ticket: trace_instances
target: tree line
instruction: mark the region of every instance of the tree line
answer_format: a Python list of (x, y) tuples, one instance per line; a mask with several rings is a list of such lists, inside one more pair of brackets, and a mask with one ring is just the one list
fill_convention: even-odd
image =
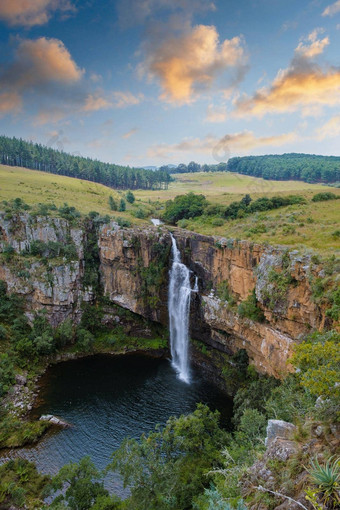
[(97, 182), (116, 189), (167, 189), (169, 184), (173, 179), (168, 172), (160, 169), (155, 171), (107, 163), (76, 155), (72, 155), (37, 143), (29, 142), (13, 137), (0, 136), (0, 163), (6, 165), (24, 167), (30, 169)]
[(228, 171), (256, 177), (261, 177), (265, 179), (280, 180), (299, 180), (312, 183), (317, 182), (331, 183), (340, 181), (340, 157), (332, 156), (321, 156), (298, 153), (290, 153), (292, 154), (274, 155), (256, 156), (236, 157), (229, 159), (228, 163), (224, 162), (216, 164), (201, 164), (191, 161), (188, 165), (181, 163), (177, 166), (168, 165), (160, 167), (160, 170), (164, 171), (170, 174), (185, 173), (208, 172), (223, 172)]
[(340, 181), (340, 157), (332, 156), (324, 156), (294, 153), (289, 154), (275, 155), (236, 157), (229, 159), (227, 166), (228, 171), (236, 172), (241, 174), (275, 180), (299, 180), (312, 183), (319, 182), (330, 183)]

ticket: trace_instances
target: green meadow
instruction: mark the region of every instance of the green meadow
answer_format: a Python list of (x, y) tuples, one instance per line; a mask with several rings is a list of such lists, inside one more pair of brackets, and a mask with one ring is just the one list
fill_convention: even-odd
[(230, 173), (211, 173), (177, 174), (175, 182), (171, 183), (168, 190), (135, 191), (136, 202), (132, 205), (128, 204), (126, 212), (111, 212), (107, 201), (110, 195), (117, 201), (125, 197), (125, 191), (115, 190), (100, 184), (83, 180), (15, 167), (0, 165), (0, 201), (19, 197), (32, 206), (39, 203), (55, 203), (58, 207), (66, 203), (75, 206), (83, 215), (95, 210), (102, 215), (122, 216), (139, 225), (148, 224), (150, 220), (135, 218), (132, 213), (140, 207), (149, 215), (160, 216), (166, 201), (178, 195), (190, 192), (204, 194), (210, 202), (226, 205), (238, 200), (247, 193), (254, 199), (263, 196), (271, 196), (279, 194), (302, 194), (307, 200), (307, 205), (294, 205), (275, 210), (258, 213), (242, 218), (230, 221), (204, 216), (188, 221), (185, 228), (207, 235), (217, 235), (230, 238), (247, 239), (258, 242), (293, 246), (299, 248), (304, 246), (322, 253), (333, 253), (340, 250), (340, 200), (313, 203), (311, 199), (315, 193), (328, 190), (340, 195), (340, 190), (321, 185), (294, 181), (271, 181)]

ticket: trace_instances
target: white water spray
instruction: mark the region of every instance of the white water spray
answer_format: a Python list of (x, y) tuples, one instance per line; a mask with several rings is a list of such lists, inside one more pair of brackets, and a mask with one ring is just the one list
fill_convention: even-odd
[(171, 234), (172, 242), (172, 251), (173, 261), (170, 274), (168, 304), (169, 312), (170, 334), (170, 341), (172, 360), (172, 364), (178, 374), (180, 379), (188, 383), (190, 382), (190, 376), (188, 356), (189, 330), (190, 297), (191, 293), (190, 280), (190, 271), (181, 261), (180, 254), (175, 239)]

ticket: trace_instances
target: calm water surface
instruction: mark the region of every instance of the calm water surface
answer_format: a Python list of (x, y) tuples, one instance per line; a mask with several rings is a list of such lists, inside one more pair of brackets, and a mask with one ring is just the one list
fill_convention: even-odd
[[(72, 427), (47, 435), (36, 446), (20, 449), (10, 453), (11, 457), (19, 455), (36, 462), (39, 470), (53, 475), (67, 462), (78, 461), (85, 455), (90, 455), (98, 468), (104, 468), (110, 460), (110, 456), (126, 436), (137, 438), (153, 429), (157, 423), (164, 424), (170, 416), (195, 411), (196, 403), (201, 402), (208, 404), (211, 409), (217, 409), (221, 412), (223, 425), (229, 427), (231, 414), (231, 401), (214, 386), (202, 379), (198, 373), (194, 371), (191, 384), (187, 384), (178, 379), (168, 360), (155, 359), (137, 355), (117, 357), (100, 355), (61, 363), (50, 368), (41, 381), (42, 385), (37, 405), (33, 412), (34, 417), (43, 414), (54, 414), (71, 423)], [(116, 474), (111, 474), (106, 485), (112, 490), (123, 495), (121, 482)]]

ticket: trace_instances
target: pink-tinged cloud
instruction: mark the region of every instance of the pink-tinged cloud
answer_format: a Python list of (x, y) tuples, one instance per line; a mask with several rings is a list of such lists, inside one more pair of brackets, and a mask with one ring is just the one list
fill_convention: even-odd
[(180, 104), (189, 103), (194, 100), (199, 91), (210, 88), (218, 76), (226, 70), (233, 70), (237, 77), (235, 81), (239, 80), (245, 68), (246, 59), (242, 36), (219, 42), (219, 36), (215, 26), (198, 25), (194, 27), (177, 37), (170, 37), (162, 43), (150, 47), (144, 66), (152, 77), (159, 79), (163, 92), (160, 99), (168, 102)]
[(22, 106), (22, 101), (20, 96), (15, 92), (2, 92), (4, 93), (0, 93), (0, 116), (2, 116), (10, 112), (19, 112)]
[(324, 31), (321, 29), (316, 29), (310, 33), (305, 43), (301, 41), (295, 50), (296, 55), (305, 58), (311, 59), (323, 53), (324, 49), (328, 46), (330, 42), (328, 37), (324, 37), (323, 39), (318, 39), (318, 35)]
[(324, 16), (333, 16), (340, 12), (340, 0), (337, 0), (336, 2), (326, 7), (322, 14)]
[(148, 157), (162, 160), (180, 156), (186, 153), (192, 158), (196, 154), (201, 154), (213, 156), (218, 151), (224, 150), (228, 152), (232, 151), (243, 152), (260, 147), (265, 147), (280, 146), (298, 139), (296, 132), (291, 132), (279, 135), (275, 135), (264, 137), (256, 137), (252, 131), (244, 131), (239, 133), (228, 134), (221, 138), (215, 136), (209, 135), (203, 138), (188, 138), (176, 144), (161, 144), (150, 147), (147, 153)]
[(21, 80), (29, 84), (33, 83), (38, 85), (43, 82), (51, 82), (49, 81), (68, 83), (73, 83), (79, 81), (83, 75), (84, 71), (80, 69), (72, 58), (70, 53), (64, 45), (62, 41), (53, 38), (49, 39), (44, 37), (41, 37), (35, 40), (23, 40), (18, 47), (17, 54), (19, 74), (21, 70)]
[(46, 24), (54, 12), (58, 10), (64, 13), (69, 12), (75, 12), (75, 8), (69, 0), (0, 0), (0, 18), (12, 26), (23, 26), (28, 27)]
[(89, 94), (86, 98), (83, 106), (82, 109), (84, 112), (88, 112), (97, 111), (103, 109), (107, 109), (112, 107), (112, 103), (107, 99), (105, 97), (93, 95), (94, 94)]
[(287, 72), (279, 73), (270, 88), (265, 88), (258, 90), (254, 96), (250, 98), (242, 98), (236, 102), (236, 109), (235, 114), (239, 116), (262, 116), (269, 113), (282, 113), (293, 112), (302, 109), (307, 112), (310, 107), (325, 106), (335, 106), (340, 104), (340, 70), (335, 69), (331, 69), (326, 72), (319, 70), (312, 70), (308, 72)]
[(312, 59), (321, 54), (329, 42), (328, 37), (317, 39), (320, 28), (310, 34), (306, 42), (301, 42), (295, 50), (295, 54), (290, 66), (286, 69), (279, 71), (271, 86), (259, 89), (252, 97), (244, 96), (235, 101), (235, 107), (234, 116), (256, 116), (261, 117), (269, 113), (286, 113), (301, 110), (304, 115), (319, 113), (323, 106), (335, 106), (340, 104), (340, 68), (329, 68), (321, 69)]
[(0, 75), (0, 87), (3, 94), (7, 93), (7, 97), (16, 97), (11, 101), (7, 101), (8, 107), (6, 110), (9, 113), (18, 109), (17, 105), (23, 101), (23, 96), (27, 93), (32, 93), (39, 94), (39, 91), (43, 91), (45, 95), (53, 95), (55, 85), (58, 84), (60, 91), (67, 87), (79, 82), (84, 73), (77, 65), (67, 49), (61, 41), (57, 39), (48, 39), (43, 36), (35, 40), (24, 39), (20, 41), (15, 53), (14, 61), (6, 68), (5, 67)]

